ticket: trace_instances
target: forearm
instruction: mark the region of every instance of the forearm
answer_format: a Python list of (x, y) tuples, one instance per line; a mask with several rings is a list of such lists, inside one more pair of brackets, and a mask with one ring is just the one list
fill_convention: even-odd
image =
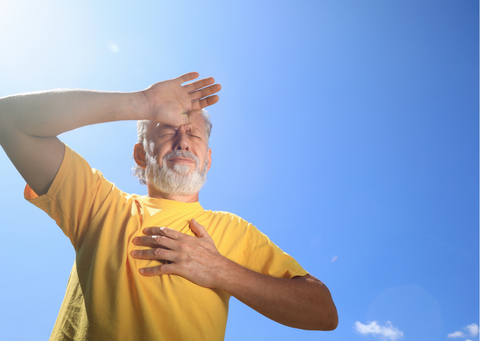
[(57, 90), (53, 91), (11, 96), (0, 99), (0, 124), (5, 128), (18, 130), (30, 136), (43, 137), (53, 137), (70, 130), (84, 126), (98, 123), (122, 120), (148, 119), (148, 110), (144, 96), (140, 93), (115, 93), (79, 90)]
[(337, 312), (328, 288), (321, 282), (313, 277), (309, 276), (287, 279), (270, 277), (249, 270), (229, 261), (222, 271), (218, 271), (219, 287), (260, 313), (275, 321), (291, 327), (314, 330), (334, 330), (338, 323)]

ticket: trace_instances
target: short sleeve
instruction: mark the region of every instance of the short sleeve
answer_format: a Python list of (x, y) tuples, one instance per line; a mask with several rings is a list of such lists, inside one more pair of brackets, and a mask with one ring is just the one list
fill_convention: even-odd
[(266, 235), (261, 232), (254, 226), (250, 224), (246, 229), (246, 233), (243, 245), (243, 255), (240, 266), (241, 265), (253, 271), (274, 277), (281, 278), (292, 278), (296, 276), (304, 276), (308, 274), (295, 259), (283, 251), (269, 239)]
[(61, 165), (50, 188), (46, 194), (39, 196), (27, 184), (24, 191), (24, 195), (25, 199), (45, 212), (52, 218), (70, 240), (75, 249), (78, 249), (88, 229), (90, 222), (113, 189), (114, 185), (106, 180), (100, 172), (91, 168), (87, 162), (78, 154), (65, 145), (65, 154)]

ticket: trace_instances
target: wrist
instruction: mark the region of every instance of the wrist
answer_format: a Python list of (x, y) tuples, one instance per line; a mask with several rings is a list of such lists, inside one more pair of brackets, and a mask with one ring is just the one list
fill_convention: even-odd
[(138, 91), (132, 93), (133, 97), (131, 104), (132, 104), (134, 112), (135, 112), (136, 120), (152, 120), (151, 110), (149, 102), (147, 96), (146, 96), (144, 91)]
[(244, 273), (249, 271), (238, 264), (234, 262), (223, 256), (222, 255), (222, 260), (214, 273), (214, 278), (215, 288), (220, 289), (231, 294), (235, 291), (235, 287), (240, 281), (239, 279), (248, 275)]

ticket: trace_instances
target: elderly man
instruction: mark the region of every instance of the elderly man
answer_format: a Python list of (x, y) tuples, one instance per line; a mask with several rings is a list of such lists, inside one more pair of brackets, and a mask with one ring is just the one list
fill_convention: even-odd
[[(197, 78), (198, 73), (189, 73), (175, 79), (157, 83), (143, 91), (132, 93), (107, 93), (87, 91), (56, 91), (7, 97), (0, 100), (0, 143), (10, 159), (26, 181), (25, 198), (52, 217), (70, 240), (76, 252), (76, 259), (70, 276), (64, 301), (52, 333), (52, 340), (220, 340), (224, 338), (229, 297), (233, 296), (267, 317), (288, 326), (306, 329), (331, 330), (337, 327), (337, 312), (329, 292), (324, 284), (310, 275), (291, 257), (282, 251), (253, 226), (232, 213), (205, 211), (198, 202), (199, 193), (211, 165), (211, 151), (208, 146), (211, 125), (204, 108), (217, 102), (220, 85), (208, 78), (181, 85)], [(134, 155), (137, 166), (136, 173), (147, 186), (148, 196), (127, 194), (118, 189), (82, 158), (59, 140), (56, 135), (82, 126), (119, 120), (138, 120), (139, 143), (135, 144)]]

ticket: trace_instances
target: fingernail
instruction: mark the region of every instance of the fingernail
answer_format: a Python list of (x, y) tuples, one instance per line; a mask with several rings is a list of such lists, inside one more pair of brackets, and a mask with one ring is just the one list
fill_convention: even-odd
[(138, 251), (134, 251), (136, 250), (132, 251), (131, 250), (131, 255), (134, 256), (138, 255)]
[(139, 270), (140, 274), (144, 274), (145, 270), (143, 268)]

